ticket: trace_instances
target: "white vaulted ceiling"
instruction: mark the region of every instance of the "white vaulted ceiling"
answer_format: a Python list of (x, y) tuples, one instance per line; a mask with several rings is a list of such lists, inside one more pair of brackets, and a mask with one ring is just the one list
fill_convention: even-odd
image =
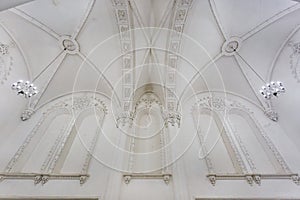
[[(290, 137), (297, 138), (296, 130), (300, 129), (295, 117), (300, 110), (299, 102), (300, 98), (299, 85), (290, 67), (290, 56), (293, 49), (287, 44), (291, 40), (296, 43), (300, 41), (298, 30), (300, 15), (300, 6), (296, 1), (282, 0), (193, 0), (184, 25), (184, 34), (181, 39), (180, 59), (178, 59), (176, 93), (185, 99), (195, 92), (212, 91), (219, 91), (231, 93), (244, 97), (264, 108), (265, 102), (258, 92), (259, 88), (263, 85), (259, 78), (250, 70), (239, 56), (227, 56), (222, 53), (222, 47), (225, 41), (237, 36), (241, 40), (239, 54), (267, 81), (274, 80), (280, 80), (286, 83), (287, 93), (273, 102), (275, 109), (281, 116), (279, 122), (289, 130)], [(19, 79), (26, 79), (31, 80), (41, 72), (54, 60), (53, 64), (34, 82), (43, 92), (37, 104), (37, 108), (58, 97), (76, 91), (96, 91), (110, 96), (116, 95), (118, 100), (122, 101), (122, 61), (119, 57), (122, 53), (115, 9), (111, 0), (36, 0), (9, 10), (5, 10), (0, 13), (0, 42), (10, 45), (10, 54), (14, 61), (9, 75), (5, 77), (1, 74), (4, 83), (0, 87), (1, 92), (6, 98), (1, 100), (1, 109), (7, 109), (12, 113), (12, 117), (7, 119), (1, 111), (1, 123), (13, 123), (27, 106), (27, 101), (17, 96), (11, 91), (10, 86), (13, 82)], [(148, 84), (164, 85), (166, 59), (168, 52), (163, 50), (169, 49), (170, 33), (166, 30), (173, 27), (175, 5), (173, 0), (129, 0), (129, 14), (131, 22), (131, 29), (137, 29), (131, 37), (135, 49), (140, 49), (134, 53), (135, 77), (136, 89)], [(79, 54), (69, 54), (64, 52), (60, 39), (65, 36), (74, 36), (80, 47)], [(145, 36), (150, 40), (155, 39), (151, 44), (147, 43)], [(295, 119), (291, 126), (289, 118)], [(3, 8), (11, 6), (3, 4)], [(83, 62), (88, 57), (89, 62)]]

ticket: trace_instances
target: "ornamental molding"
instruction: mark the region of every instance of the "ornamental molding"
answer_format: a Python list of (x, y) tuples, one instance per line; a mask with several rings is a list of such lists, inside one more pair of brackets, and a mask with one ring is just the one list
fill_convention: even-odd
[[(77, 115), (81, 113), (83, 111), (88, 109), (93, 108), (97, 111), (102, 112), (106, 115), (108, 111), (107, 107), (104, 101), (94, 95), (81, 95), (83, 96), (77, 95), (79, 96), (74, 96), (60, 99), (55, 103), (51, 106), (46, 109), (42, 114), (46, 116), (53, 112), (65, 110), (68, 113)], [(27, 108), (29, 109), (24, 110), (20, 118), (24, 121), (29, 120), (34, 113), (38, 111), (31, 108)]]
[(9, 45), (5, 44), (0, 42), (0, 85), (2, 85), (7, 81), (9, 76), (11, 74), (13, 63), (14, 65), (14, 60), (12, 56), (10, 54), (9, 49)]
[(133, 68), (134, 58), (134, 53), (132, 52), (133, 46), (133, 37), (131, 31), (132, 22), (131, 21), (129, 4), (127, 0), (112, 0), (112, 2), (116, 17), (116, 21), (119, 31), (119, 36), (121, 48), (121, 52), (123, 53), (122, 60), (122, 111), (126, 113), (129, 112), (132, 108), (134, 90), (135, 86), (134, 81), (134, 72)]
[(135, 113), (133, 112), (127, 111), (129, 112), (123, 112), (120, 114), (119, 115), (116, 120), (117, 121), (116, 125), (118, 129), (121, 125), (122, 127), (129, 126), (130, 128), (132, 127), (135, 116)]
[(181, 121), (182, 117), (180, 113), (179, 112), (171, 111), (166, 111), (163, 116), (164, 116), (165, 126), (167, 129), (169, 126), (169, 124), (174, 127), (177, 123), (177, 127), (180, 128)]
[(175, 2), (172, 21), (171, 20), (171, 29), (169, 42), (168, 43), (168, 50), (173, 53), (167, 53), (167, 66), (168, 66), (166, 74), (166, 106), (169, 111), (175, 111), (177, 102), (176, 91), (176, 74), (177, 74), (176, 70), (178, 63), (178, 54), (181, 50), (182, 37), (188, 14), (192, 4), (193, 0), (179, 0)]
[(300, 61), (299, 63), (300, 55), (300, 42), (296, 42), (290, 41), (288, 44), (289, 47), (291, 48), (292, 52), (290, 55), (290, 69), (291, 67), (293, 77), (295, 78), (298, 83), (300, 83)]
[(101, 98), (97, 97), (94, 95), (85, 95), (81, 96), (75, 96), (67, 98), (63, 100), (61, 100), (49, 108), (42, 114), (47, 115), (50, 113), (58, 110), (63, 109), (67, 110), (70, 113), (78, 115), (79, 114), (83, 111), (93, 108), (97, 111), (103, 112), (106, 115), (108, 112), (107, 106)]
[(146, 93), (137, 101), (134, 107), (133, 111), (127, 111), (121, 112), (118, 116), (116, 120), (116, 125), (119, 129), (120, 126), (124, 127), (125, 126), (132, 127), (134, 119), (135, 119), (138, 108), (151, 109), (153, 105), (158, 105), (162, 113), (163, 113), (163, 106), (157, 96), (152, 93)]
[(194, 105), (192, 109), (193, 112), (201, 110), (201, 109), (206, 108), (212, 111), (215, 111), (220, 113), (224, 113), (224, 114), (228, 112), (232, 109), (239, 109), (243, 110), (248, 113), (253, 113), (250, 109), (238, 101), (226, 98), (225, 100), (224, 97), (206, 96), (201, 98), (194, 104)]

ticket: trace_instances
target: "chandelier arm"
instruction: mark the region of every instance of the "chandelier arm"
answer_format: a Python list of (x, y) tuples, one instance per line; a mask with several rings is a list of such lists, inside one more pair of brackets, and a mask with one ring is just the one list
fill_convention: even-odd
[(40, 73), (33, 78), (32, 82), (34, 82), (48, 69), (59, 57), (63, 54), (64, 50), (62, 51), (52, 60), (51, 61)]
[(267, 83), (260, 74), (258, 74), (250, 64), (237, 52), (236, 51), (236, 55), (252, 70), (250, 71), (253, 71), (260, 80), (265, 84), (267, 84)]

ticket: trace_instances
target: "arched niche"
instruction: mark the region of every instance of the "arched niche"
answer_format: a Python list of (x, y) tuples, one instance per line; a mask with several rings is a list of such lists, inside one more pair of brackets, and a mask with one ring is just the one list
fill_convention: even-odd
[(277, 173), (279, 174), (290, 173), (290, 171), (279, 152), (276, 148), (263, 129), (259, 123), (247, 110), (239, 108), (231, 108), (228, 112), (227, 120), (231, 130), (233, 132), (242, 152), (248, 163), (248, 165), (253, 173)]
[(164, 124), (164, 120), (162, 116), (162, 105), (158, 98), (155, 94), (151, 93), (145, 93), (137, 102), (134, 110), (135, 116), (133, 126), (128, 135), (128, 145), (130, 154), (129, 159), (128, 167), (128, 171), (132, 173), (142, 173), (161, 174), (165, 171), (166, 155), (166, 151), (165, 146), (167, 138), (165, 133)]
[(25, 172), (33, 170), (34, 171), (39, 171), (43, 163), (42, 159), (45, 159), (40, 156), (42, 151), (47, 155), (48, 151), (50, 151), (52, 143), (54, 143), (55, 139), (59, 134), (62, 130), (67, 128), (71, 121), (72, 115), (69, 109), (65, 107), (61, 106), (62, 107), (54, 107), (50, 109), (45, 112), (43, 112), (42, 116), (25, 139), (24, 141), (6, 167), (5, 172)]
[[(260, 122), (270, 126), (271, 121), (266, 124), (267, 119), (260, 107), (237, 96), (232, 95), (222, 96), (217, 94), (209, 95), (202, 94), (198, 96), (198, 100), (195, 106), (199, 109), (199, 115), (201, 110), (205, 110), (201, 112), (211, 115), (216, 120), (216, 124), (222, 124), (225, 138), (224, 143), (227, 144), (226, 148), (235, 167), (235, 172), (239, 174), (263, 173), (284, 174), (292, 173), (289, 168), (283, 157), (263, 127)], [(210, 156), (209, 153), (206, 162), (209, 168), (214, 165), (214, 162), (209, 163)], [(222, 122), (218, 122), (218, 117), (219, 119)]]
[(104, 121), (105, 113), (98, 110), (94, 110), (92, 107), (81, 112), (78, 116), (68, 137), (65, 141), (64, 149), (62, 151), (60, 158), (57, 162), (57, 164), (53, 171), (57, 173), (57, 172), (68, 173), (80, 170), (81, 173), (87, 173), (89, 166), (89, 161), (86, 159), (90, 159), (93, 155), (93, 151), (96, 146), (98, 138), (101, 133), (102, 126)]
[(268, 81), (282, 81), (286, 89), (286, 93), (283, 94), (277, 99), (270, 100), (274, 109), (278, 114), (279, 119), (278, 123), (284, 130), (288, 136), (298, 149), (298, 151), (300, 150), (299, 146), (300, 146), (299, 132), (300, 128), (299, 118), (300, 106), (299, 102), (300, 100), (300, 92), (299, 88), (300, 80), (300, 27), (299, 25), (294, 27), (294, 28), (283, 42), (275, 57), (269, 70), (268, 77)]
[[(83, 130), (89, 127), (95, 121), (93, 127), (101, 127), (102, 123), (107, 112), (106, 106), (99, 95), (82, 93), (57, 99), (38, 111), (42, 113), (41, 118), (26, 138), (13, 157), (8, 164), (5, 171), (9, 173), (11, 172), (28, 173), (32, 172), (37, 173), (44, 173), (48, 174), (55, 173), (59, 174), (61, 171), (69, 154), (76, 148), (71, 148), (76, 146), (75, 140), (78, 134), (78, 130)], [(99, 131), (89, 130), (88, 134), (80, 136), (86, 144), (87, 150), (80, 152), (85, 155), (80, 168), (72, 172), (75, 173), (83, 172), (87, 174), (88, 167), (91, 159), (91, 155), (97, 141)]]
[(210, 173), (241, 173), (242, 171), (239, 165), (233, 149), (229, 141), (224, 124), (221, 119), (217, 112), (211, 109), (207, 108), (201, 108), (197, 109), (193, 109), (193, 117), (195, 126), (197, 131), (197, 135), (200, 143), (199, 158), (205, 160)]

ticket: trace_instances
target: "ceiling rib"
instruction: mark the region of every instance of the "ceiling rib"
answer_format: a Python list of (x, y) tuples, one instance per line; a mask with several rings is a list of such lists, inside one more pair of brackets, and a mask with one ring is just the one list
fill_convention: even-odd
[[(275, 22), (276, 22), (282, 18), (296, 11), (300, 8), (299, 4), (297, 4), (292, 6), (291, 6), (286, 9), (279, 12), (270, 18), (266, 20), (246, 33), (245, 34), (241, 36), (241, 38), (243, 42), (251, 37), (257, 33), (263, 30), (267, 27)], [(300, 3), (300, 0), (298, 0), (299, 1)]]
[(220, 19), (217, 13), (217, 9), (215, 3), (215, 1), (213, 0), (209, 0), (209, 5), (213, 15), (217, 24), (218, 28), (219, 29), (222, 36), (225, 40), (225, 42), (228, 38), (222, 25), (220, 21)]
[(39, 21), (35, 18), (31, 16), (23, 11), (17, 8), (14, 8), (10, 10), (12, 12), (25, 20), (35, 26), (41, 30), (45, 32), (54, 38), (58, 40), (62, 36), (57, 33), (57, 32), (50, 28), (46, 25), (43, 23)]
[(20, 5), (33, 1), (36, 1), (34, 0), (1, 0), (0, 9), (0, 11), (6, 10)]

